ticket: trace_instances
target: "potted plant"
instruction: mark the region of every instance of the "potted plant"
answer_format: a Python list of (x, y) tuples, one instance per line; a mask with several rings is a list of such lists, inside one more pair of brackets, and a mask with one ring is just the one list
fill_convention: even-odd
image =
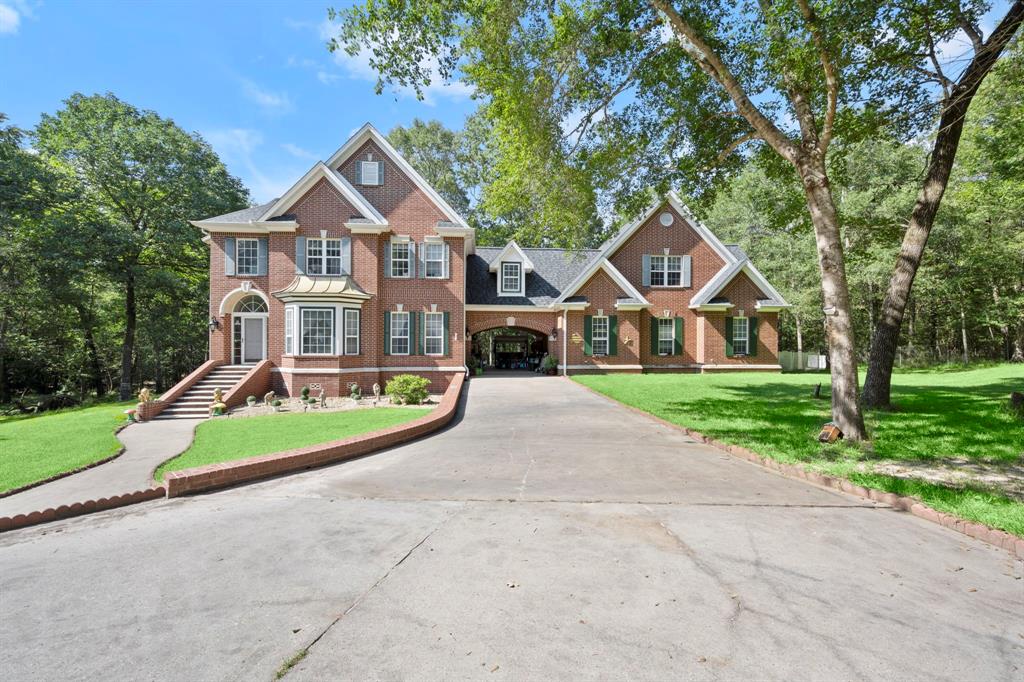
[(544, 374), (551, 375), (555, 375), (558, 370), (558, 358), (552, 355), (546, 355), (541, 364), (541, 368)]
[(277, 399), (274, 399), (271, 404), (275, 412), (280, 412), (280, 409), (282, 404), (281, 400)]
[(255, 406), (257, 401), (257, 397), (254, 395), (249, 395), (246, 399), (247, 404), (250, 408)]

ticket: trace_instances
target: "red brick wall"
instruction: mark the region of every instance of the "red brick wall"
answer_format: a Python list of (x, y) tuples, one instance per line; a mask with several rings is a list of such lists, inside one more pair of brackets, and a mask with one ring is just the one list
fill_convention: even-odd
[[(729, 313), (705, 313), (705, 364), (742, 365), (778, 364), (778, 313), (758, 313), (755, 309), (757, 299), (765, 296), (745, 273), (740, 273), (725, 288), (722, 295), (728, 298), (735, 306)], [(727, 316), (738, 315), (740, 310), (744, 310), (746, 317), (758, 317), (758, 343), (756, 352), (744, 357), (725, 357), (725, 320)]]
[[(692, 298), (726, 263), (705, 240), (692, 228), (684, 217), (678, 213), (667, 202), (616, 251), (610, 260), (652, 304), (650, 311), (641, 314), (639, 355), (643, 365), (670, 365), (691, 364), (698, 362), (697, 343), (697, 313), (688, 308)], [(670, 255), (690, 255), (692, 267), (691, 286), (686, 288), (646, 287), (642, 285), (643, 254), (662, 255), (667, 247)], [(683, 317), (683, 356), (661, 356), (650, 352), (651, 315), (662, 316), (665, 310), (670, 310), (670, 317)], [(666, 210), (676, 218), (670, 228), (660, 224), (659, 217)]]
[[(617, 311), (615, 307), (616, 299), (624, 294), (618, 285), (602, 270), (598, 270), (580, 289), (578, 294), (586, 297), (590, 306), (584, 311), (570, 311), (568, 315), (568, 365), (640, 365), (638, 350), (640, 342), (639, 323), (641, 313), (636, 311)], [(601, 309), (606, 316), (617, 316), (618, 328), (617, 355), (604, 357), (587, 356), (584, 351), (584, 318), (588, 315), (598, 315)]]
[[(223, 243), (227, 236), (243, 237), (248, 235), (214, 235), (211, 244), (211, 282), (210, 313), (220, 319), (221, 329), (211, 335), (212, 357), (231, 363), (232, 316), (218, 314), (222, 299), (245, 280), (270, 300), (267, 334), (268, 359), (281, 368), (325, 369), (325, 374), (273, 374), (274, 390), (287, 396), (306, 383), (321, 383), (330, 395), (348, 394), (348, 383), (358, 382), (365, 393), (370, 391), (373, 383), (386, 381), (376, 371), (338, 374), (339, 369), (390, 367), (450, 367), (463, 365), (466, 350), (464, 308), (465, 262), (463, 238), (446, 238), (450, 253), (450, 278), (446, 279), (392, 279), (383, 277), (384, 249), (391, 235), (353, 235), (343, 224), (360, 213), (323, 179), (286, 210), (300, 224), (297, 233), (276, 233), (269, 236), (268, 277), (224, 276)], [(319, 237), (323, 230), (330, 237), (352, 236), (352, 280), (373, 298), (363, 304), (361, 313), (360, 356), (284, 357), (284, 304), (271, 294), (289, 285), (295, 275), (295, 236)], [(385, 183), (382, 187), (355, 186), (388, 220), (394, 234), (409, 235), (421, 250), (425, 235), (436, 235), (436, 223), (446, 218), (421, 190), (372, 143), (367, 143), (339, 169), (355, 185), (355, 160), (365, 159), (368, 152), (385, 163)], [(385, 356), (383, 346), (383, 311), (396, 310), (399, 303), (407, 312), (430, 311), (433, 303), (439, 312), (449, 312), (449, 356)], [(451, 376), (426, 371), (435, 387), (447, 387)]]

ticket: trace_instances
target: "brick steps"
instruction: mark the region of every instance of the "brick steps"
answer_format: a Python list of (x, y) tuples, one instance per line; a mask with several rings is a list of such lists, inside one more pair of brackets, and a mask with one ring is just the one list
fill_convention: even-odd
[(225, 395), (240, 382), (252, 368), (248, 366), (238, 366), (230, 365), (216, 367), (192, 386), (176, 400), (163, 410), (155, 419), (185, 419), (208, 418), (209, 414), (209, 407), (213, 400), (215, 390), (219, 388)]

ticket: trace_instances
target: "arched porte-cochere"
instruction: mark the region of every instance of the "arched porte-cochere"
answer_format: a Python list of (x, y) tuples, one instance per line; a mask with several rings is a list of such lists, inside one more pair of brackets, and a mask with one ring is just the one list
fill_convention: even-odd
[(520, 327), (497, 327), (472, 334), (471, 352), (481, 366), (502, 370), (536, 371), (543, 358), (549, 351), (549, 337), (537, 331)]

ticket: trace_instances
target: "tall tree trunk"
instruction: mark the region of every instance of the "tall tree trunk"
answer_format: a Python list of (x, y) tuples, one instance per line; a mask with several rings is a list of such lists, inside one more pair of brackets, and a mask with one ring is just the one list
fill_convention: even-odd
[(9, 389), (6, 372), (7, 372), (6, 361), (6, 343), (7, 313), (5, 309), (0, 315), (0, 404), (9, 402), (10, 398)]
[(133, 396), (132, 383), (132, 375), (137, 316), (136, 294), (134, 273), (129, 272), (125, 285), (125, 328), (121, 352), (121, 371), (119, 391), (120, 400), (128, 400)]
[(89, 380), (90, 386), (98, 398), (102, 398), (106, 392), (106, 383), (103, 376), (102, 364), (99, 357), (97, 345), (95, 341), (93, 316), (90, 311), (80, 301), (73, 304), (79, 317), (80, 324), (83, 334), (89, 373)]
[(969, 364), (969, 354), (966, 316), (963, 304), (961, 301), (960, 308), (961, 330), (961, 337), (963, 354), (962, 356), (964, 365)]
[(824, 164), (817, 164), (808, 159), (798, 167), (815, 231), (822, 288), (823, 305), (826, 312), (825, 323), (832, 382), (832, 419), (843, 433), (845, 438), (852, 441), (867, 440), (867, 435), (858, 400), (858, 381), (854, 333), (839, 224)]
[(944, 101), (937, 134), (928, 169), (912, 213), (890, 281), (878, 324), (873, 336), (863, 400), (866, 406), (878, 408), (891, 406), (891, 377), (900, 330), (908, 298), (938, 209), (949, 179), (969, 106), (980, 85), (1024, 19), (1024, 0), (1016, 0), (987, 42), (975, 54), (972, 60)]

